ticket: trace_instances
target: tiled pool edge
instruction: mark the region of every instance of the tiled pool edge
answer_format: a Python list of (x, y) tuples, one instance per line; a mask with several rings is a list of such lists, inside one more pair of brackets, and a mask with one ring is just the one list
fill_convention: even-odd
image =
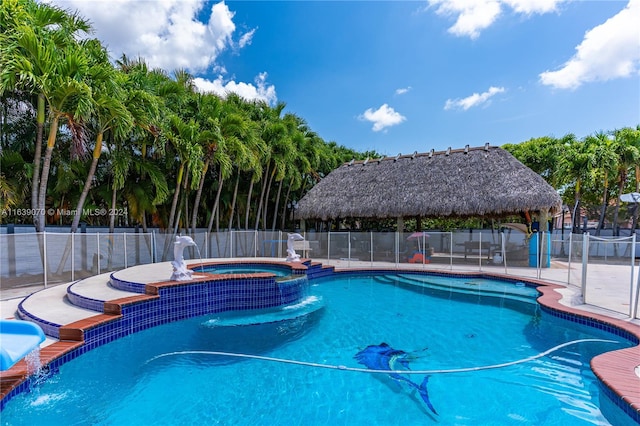
[[(636, 423), (640, 424), (640, 380), (633, 370), (640, 361), (640, 326), (624, 321), (566, 306), (559, 302), (563, 295), (554, 290), (565, 287), (539, 280), (491, 273), (473, 272), (465, 273), (441, 271), (403, 270), (402, 273), (448, 276), (466, 276), (496, 278), (512, 282), (522, 282), (537, 286), (541, 294), (538, 300), (545, 312), (573, 321), (609, 331), (636, 342), (635, 347), (605, 353), (594, 358), (591, 363), (594, 373), (602, 383), (601, 387), (609, 398), (632, 418)], [(105, 303), (105, 313), (64, 326), (65, 332), (61, 327), (60, 335), (72, 340), (57, 342), (41, 350), (42, 363), (55, 372), (61, 365), (94, 348), (141, 330), (188, 317), (181, 314), (163, 322), (149, 324), (142, 316), (140, 324), (120, 333), (111, 333), (107, 325), (129, 315), (127, 311), (131, 306), (149, 303), (162, 297), (162, 290), (206, 282), (201, 280), (194, 282), (165, 282), (145, 285), (145, 294), (112, 301)], [(0, 374), (0, 411), (13, 396), (29, 389), (29, 379), (25, 361), (20, 361), (15, 367)], [(351, 269), (334, 271), (333, 267), (324, 267), (319, 263), (306, 262), (295, 269), (307, 269), (308, 280), (334, 274), (389, 273), (398, 273), (397, 269)], [(256, 278), (256, 274), (250, 274), (249, 278)], [(231, 277), (221, 277), (220, 282)], [(101, 335), (107, 333), (107, 338)]]

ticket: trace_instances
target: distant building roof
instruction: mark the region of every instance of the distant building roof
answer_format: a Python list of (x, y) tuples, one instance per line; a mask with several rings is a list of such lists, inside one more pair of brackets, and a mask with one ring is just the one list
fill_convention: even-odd
[(527, 167), (502, 148), (487, 145), (481, 147), (404, 155), (346, 163), (333, 171), (312, 188), (299, 202), (296, 217), (303, 219), (371, 218), (422, 217), (478, 217), (483, 216), (500, 217), (525, 212), (549, 211), (553, 214), (561, 209), (561, 199), (556, 190), (539, 175)]

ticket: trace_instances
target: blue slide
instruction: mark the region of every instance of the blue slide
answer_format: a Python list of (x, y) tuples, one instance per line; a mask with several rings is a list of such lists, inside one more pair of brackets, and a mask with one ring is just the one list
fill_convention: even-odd
[(42, 329), (36, 324), (28, 321), (16, 320), (0, 320), (0, 371), (4, 371), (8, 369), (35, 349), (45, 340), (45, 335)]

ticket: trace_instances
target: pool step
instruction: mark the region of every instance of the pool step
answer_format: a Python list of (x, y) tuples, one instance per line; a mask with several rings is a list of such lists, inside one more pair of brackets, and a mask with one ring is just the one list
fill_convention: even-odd
[(319, 262), (313, 262), (309, 261), (304, 263), (308, 267), (307, 271), (307, 275), (308, 279), (313, 279), (325, 277), (333, 275), (336, 269), (332, 266), (326, 266)]
[(538, 306), (537, 302), (537, 298), (523, 294), (519, 294), (511, 292), (482, 289), (471, 287), (463, 287), (459, 285), (446, 285), (436, 282), (422, 279), (409, 275), (403, 274), (399, 274), (398, 279), (394, 284), (413, 291), (429, 291), (432, 295), (451, 299), (455, 295), (457, 300), (476, 303), (481, 300), (486, 304), (505, 303), (523, 303), (530, 306)]
[(67, 298), (73, 304), (82, 308), (89, 309), (100, 313), (104, 313), (104, 306), (105, 302), (140, 294), (141, 293), (130, 291), (126, 291), (113, 286), (111, 280), (111, 273), (106, 273), (81, 280), (71, 284), (67, 289)]
[(59, 330), (62, 326), (94, 316), (98, 313), (89, 309), (79, 307), (70, 302), (67, 298), (67, 287), (70, 285), (59, 285), (32, 294), (24, 299), (18, 306), (17, 315), (20, 319), (31, 321), (37, 324), (42, 328), (46, 335), (58, 339), (60, 338)]
[(17, 316), (22, 319), (34, 322), (42, 328), (47, 336), (60, 339), (60, 327), (90, 318), (104, 313), (104, 306), (105, 302), (138, 294), (113, 288), (110, 284), (110, 274), (101, 274), (66, 284), (53, 287), (34, 293), (26, 298), (18, 305)]

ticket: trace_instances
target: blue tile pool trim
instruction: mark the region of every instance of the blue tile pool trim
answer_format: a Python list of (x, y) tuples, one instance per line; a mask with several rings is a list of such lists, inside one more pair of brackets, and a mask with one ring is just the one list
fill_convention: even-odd
[(18, 306), (17, 313), (19, 318), (24, 320), (28, 320), (33, 322), (37, 324), (42, 328), (44, 333), (49, 336), (59, 339), (59, 330), (62, 325), (44, 320), (35, 316), (31, 314), (25, 309), (23, 305), (31, 295), (20, 302)]
[(599, 388), (607, 398), (611, 401), (630, 417), (634, 421), (640, 425), (640, 412), (629, 404), (624, 401), (611, 389), (599, 380)]
[(94, 311), (99, 312), (104, 312), (104, 301), (83, 296), (73, 291), (74, 283), (67, 288), (67, 294), (66, 296), (70, 302), (74, 305)]
[(628, 331), (591, 317), (583, 316), (572, 313), (568, 313), (560, 310), (545, 306), (541, 304), (541, 310), (553, 316), (572, 322), (591, 327), (608, 332), (628, 340), (636, 345), (640, 344), (640, 338), (632, 333)]
[(135, 293), (144, 294), (146, 290), (146, 284), (142, 283), (132, 282), (119, 279), (115, 276), (115, 272), (110, 275), (110, 281), (112, 286), (117, 289)]

